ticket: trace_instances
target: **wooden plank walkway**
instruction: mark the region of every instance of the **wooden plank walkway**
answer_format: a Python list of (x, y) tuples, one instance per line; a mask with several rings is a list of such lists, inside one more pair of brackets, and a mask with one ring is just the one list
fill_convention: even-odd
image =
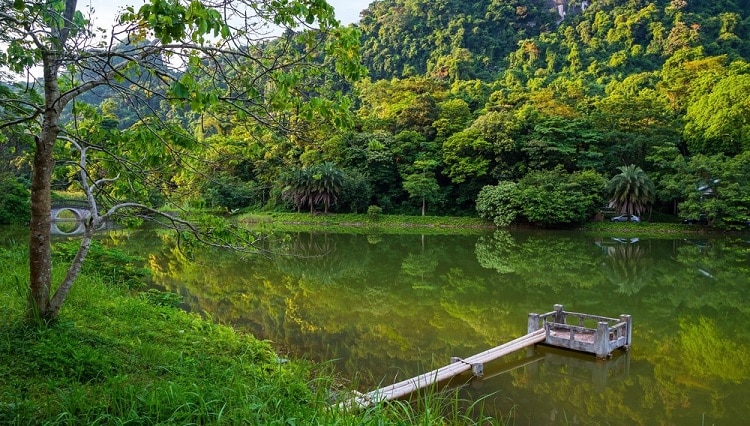
[(543, 329), (539, 329), (519, 338), (465, 359), (456, 358), (454, 362), (438, 369), (423, 374), (364, 394), (359, 394), (353, 398), (338, 405), (342, 408), (365, 408), (380, 402), (394, 400), (405, 397), (416, 391), (433, 385), (471, 370), (480, 375), (484, 364), (521, 349), (545, 341), (547, 332)]

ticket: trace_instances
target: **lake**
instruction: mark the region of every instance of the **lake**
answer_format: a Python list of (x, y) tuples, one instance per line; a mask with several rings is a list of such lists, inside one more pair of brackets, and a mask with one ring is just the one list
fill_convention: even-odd
[(634, 233), (615, 238), (596, 237), (578, 232), (500, 231), (470, 236), (298, 233), (286, 234), (283, 239), (264, 243), (262, 254), (246, 255), (207, 249), (185, 253), (177, 249), (174, 237), (152, 230), (110, 232), (104, 241), (146, 257), (155, 287), (181, 294), (188, 310), (199, 312), (270, 341), (282, 356), (330, 362), (346, 385), (366, 391), (443, 366), (454, 356), (465, 358), (525, 334), (528, 314), (550, 312), (554, 304), (563, 304), (566, 310), (612, 317), (630, 313), (633, 319), (633, 348), (606, 361), (597, 361), (594, 356), (541, 347), (519, 352), (486, 366), (484, 380), (458, 380), (461, 398), (470, 401), (485, 397), (485, 411), (507, 418), (511, 414), (514, 424), (711, 425), (745, 424), (750, 408), (750, 330), (744, 321), (750, 317), (750, 237), (638, 238)]

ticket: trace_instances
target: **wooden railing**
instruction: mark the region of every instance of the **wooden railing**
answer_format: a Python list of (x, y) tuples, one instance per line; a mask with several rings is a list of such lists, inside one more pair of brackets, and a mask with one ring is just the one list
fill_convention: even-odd
[(573, 312), (565, 312), (562, 305), (554, 305), (554, 310), (544, 314), (529, 313), (528, 328), (529, 333), (541, 329), (545, 330), (546, 340), (542, 343), (546, 344), (595, 354), (599, 358), (610, 357), (614, 349), (628, 350), (632, 343), (632, 320), (630, 315), (622, 315), (618, 318), (613, 318)]

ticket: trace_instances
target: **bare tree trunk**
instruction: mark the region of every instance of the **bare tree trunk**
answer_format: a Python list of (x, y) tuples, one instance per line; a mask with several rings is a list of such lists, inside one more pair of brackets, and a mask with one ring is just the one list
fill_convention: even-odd
[[(30, 280), (30, 290), (28, 304), (28, 318), (47, 321), (53, 319), (49, 315), (49, 299), (51, 278), (50, 221), (51, 199), (50, 182), (53, 165), (52, 154), (55, 135), (46, 125), (41, 134), (42, 138), (37, 138), (36, 149), (34, 156), (31, 189), (31, 208), (29, 254)], [(50, 138), (53, 142), (49, 144)]]
[(36, 147), (34, 155), (31, 188), (31, 207), (29, 256), (30, 262), (30, 291), (28, 303), (28, 314), (31, 319), (49, 321), (55, 319), (55, 314), (50, 311), (49, 297), (51, 282), (51, 249), (50, 245), (51, 227), (51, 178), (54, 167), (53, 149), (60, 130), (59, 121), (61, 109), (59, 88), (57, 78), (57, 66), (55, 56), (48, 53), (44, 59), (45, 110), (43, 116), (42, 126), (40, 134), (36, 139)]
[(426, 210), (426, 200), (423, 196), (422, 200), (422, 204), (421, 215), (424, 216), (425, 216)]

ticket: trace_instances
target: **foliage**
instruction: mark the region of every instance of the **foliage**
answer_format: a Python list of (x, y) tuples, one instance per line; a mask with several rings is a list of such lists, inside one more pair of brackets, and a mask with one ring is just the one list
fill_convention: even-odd
[(484, 186), (477, 197), (476, 208), (480, 217), (493, 221), (497, 226), (506, 227), (515, 221), (521, 211), (521, 206), (517, 204), (519, 200), (519, 196), (520, 192), (516, 183), (504, 181), (494, 186)]
[(747, 183), (750, 176), (750, 151), (743, 154), (729, 158), (721, 154), (711, 156), (697, 155), (692, 157), (686, 162), (678, 159), (675, 165), (676, 173), (670, 177), (675, 181), (674, 185), (679, 188), (682, 201), (678, 205), (681, 217), (696, 220), (704, 217), (712, 226), (722, 229), (740, 229), (745, 228), (750, 217), (750, 208), (748, 204), (750, 193)]
[(370, 220), (375, 221), (379, 220), (381, 214), (382, 214), (383, 210), (381, 207), (373, 205), (372, 205), (368, 207), (367, 212), (367, 216), (368, 216)]
[(538, 171), (529, 173), (517, 183), (511, 182), (501, 182), (496, 186), (485, 186), (477, 197), (477, 210), (482, 217), (492, 220), (497, 226), (507, 226), (521, 218), (540, 226), (567, 226), (581, 223), (593, 217), (601, 205), (604, 180), (598, 173), (591, 171), (569, 174), (558, 168), (550, 171)]
[(363, 60), (373, 78), (407, 77), (411, 75), (429, 75), (434, 78), (452, 81), (473, 79), (478, 77), (489, 78), (501, 69), (508, 53), (514, 50), (519, 39), (536, 35), (551, 24), (553, 17), (543, 2), (522, 2), (518, 4), (492, 3), (481, 1), (451, 2), (428, 2), (424, 0), (391, 0), (383, 2), (374, 2), (364, 11), (359, 26), (362, 30)]
[(260, 197), (257, 195), (262, 191), (250, 182), (244, 182), (234, 176), (219, 176), (205, 182), (203, 190), (204, 196), (207, 200), (210, 206), (221, 207), (231, 211), (260, 203)]
[(518, 182), (520, 191), (518, 202), (522, 209), (522, 214), (529, 222), (547, 226), (554, 226), (578, 224), (590, 219), (602, 203), (601, 195), (605, 180), (595, 172), (587, 172), (567, 174), (560, 169), (549, 171), (531, 172)]
[(620, 173), (611, 178), (607, 184), (607, 191), (610, 201), (608, 205), (620, 213), (628, 215), (641, 215), (645, 210), (647, 205), (655, 200), (656, 192), (654, 184), (651, 180), (641, 168), (631, 164), (632, 165), (619, 167)]
[[(207, 114), (233, 118), (264, 135), (303, 135), (305, 125), (318, 115), (330, 126), (341, 128), (348, 126), (351, 100), (327, 84), (319, 84), (325, 68), (334, 82), (343, 83), (359, 80), (364, 70), (359, 63), (356, 29), (341, 28), (329, 3), (299, 0), (264, 3), (238, 1), (219, 5), (208, 2), (148, 1), (137, 9), (131, 5), (122, 10), (115, 25), (96, 32), (73, 0), (19, 2), (3, 0), (0, 6), (0, 25), (7, 30), (0, 33), (0, 68), (21, 77), (41, 72), (44, 84), (15, 85), (12, 90), (2, 84), (0, 103), (0, 129), (11, 128), (16, 135), (26, 130), (34, 136), (30, 229), (37, 237), (30, 240), (30, 312), (38, 312), (44, 320), (54, 320), (71, 289), (88, 252), (95, 228), (120, 210), (159, 207), (166, 199), (157, 193), (175, 193), (177, 179), (186, 163), (191, 170), (196, 161), (197, 139), (186, 130), (189, 119)], [(50, 195), (54, 178), (61, 175), (84, 190), (90, 214), (79, 249), (61, 285), (51, 284)], [(128, 105), (126, 113), (137, 118), (127, 121), (129, 130), (124, 137), (114, 110), (118, 101)], [(335, 191), (329, 185), (317, 192), (326, 209), (335, 201)], [(107, 99), (99, 108), (81, 102), (86, 95), (97, 94)], [(272, 25), (287, 32), (267, 43), (265, 29)], [(69, 160), (70, 172), (55, 170), (56, 160)], [(243, 16), (243, 28), (229, 22), (236, 16)]]
[(293, 203), (298, 212), (306, 205), (310, 207), (310, 212), (314, 213), (316, 206), (322, 203), (324, 208), (324, 213), (328, 214), (330, 206), (336, 203), (344, 185), (345, 177), (343, 172), (330, 162), (327, 162), (319, 165), (295, 169), (285, 175), (282, 180), (282, 197)]
[(344, 178), (341, 189), (341, 193), (337, 203), (341, 206), (343, 211), (354, 213), (362, 212), (367, 210), (373, 192), (368, 178), (358, 171), (354, 170), (349, 170), (344, 172)]
[(0, 224), (19, 224), (28, 222), (30, 208), (28, 188), (20, 182), (13, 176), (7, 174), (0, 174)]
[(422, 207), (421, 211), (423, 217), (426, 213), (426, 205), (428, 201), (432, 202), (436, 201), (440, 188), (434, 175), (424, 171), (411, 174), (405, 177), (403, 181), (403, 187), (408, 192), (410, 197), (421, 200)]
[(699, 154), (714, 154), (721, 153), (731, 156), (750, 150), (750, 122), (747, 118), (750, 114), (750, 69), (745, 65), (744, 74), (738, 74), (733, 70), (730, 74), (711, 84), (704, 89), (709, 93), (703, 93), (693, 102), (688, 106), (685, 117), (687, 122), (684, 133), (692, 153)]
[[(0, 62), (18, 76), (35, 64), (69, 63), (69, 68), (50, 68), (60, 89), (59, 111), (49, 108), (37, 85), (12, 84), (0, 85), (0, 122), (16, 175), (27, 173), (30, 155), (54, 153), (57, 167), (36, 167), (32, 170), (53, 170), (49, 184), (79, 189), (87, 182), (97, 190), (96, 204), (108, 209), (126, 201), (149, 205), (222, 205), (231, 211), (251, 205), (280, 210), (363, 211), (373, 203), (392, 213), (414, 212), (417, 199), (434, 214), (473, 214), (481, 188), (503, 182), (528, 183), (518, 204), (527, 207), (516, 219), (542, 226), (579, 223), (592, 215), (598, 202), (580, 194), (599, 192), (569, 176), (593, 170), (603, 175), (624, 164), (639, 167), (655, 182), (648, 203), (656, 213), (700, 217), (708, 206), (716, 227), (739, 227), (749, 206), (743, 190), (731, 186), (700, 208), (687, 165), (702, 155), (740, 158), (748, 150), (747, 77), (750, 73), (750, 21), (747, 0), (689, 4), (684, 1), (559, 3), (553, 12), (545, 1), (500, 2), (456, 1), (391, 0), (369, 4), (357, 26), (338, 27), (327, 3), (298, 1), (253, 3), (244, 11), (287, 28), (277, 37), (258, 37), (261, 27), (229, 28), (221, 11), (200, 3), (185, 5), (153, 1), (125, 11), (120, 23), (122, 38), (111, 37), (111, 46), (99, 49), (97, 36), (87, 31), (86, 15), (62, 9), (64, 2), (7, 2)], [(61, 127), (37, 124), (47, 110), (61, 119)], [(710, 173), (725, 176), (737, 166), (726, 161)], [(39, 46), (23, 31), (39, 26)], [(567, 173), (557, 184), (546, 178), (559, 169)], [(233, 2), (226, 11), (240, 13), (246, 2)], [(48, 217), (32, 213), (33, 228)], [(82, 153), (86, 152), (86, 174), (81, 174)], [(58, 54), (61, 62), (52, 61), (43, 52)], [(312, 170), (327, 164), (334, 167), (326, 172)], [(47, 287), (32, 279), (35, 290)], [(47, 188), (41, 181), (32, 188)]]

